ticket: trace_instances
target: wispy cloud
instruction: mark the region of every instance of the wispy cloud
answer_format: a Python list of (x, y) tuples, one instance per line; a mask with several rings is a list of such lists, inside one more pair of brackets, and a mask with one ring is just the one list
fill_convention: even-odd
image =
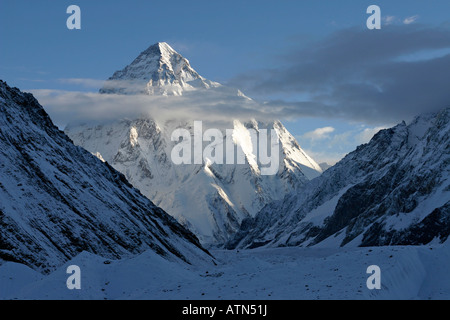
[(403, 22), (404, 24), (408, 25), (413, 23), (416, 22), (419, 17), (419, 15), (413, 15), (415, 16), (411, 16), (404, 19)]
[(118, 119), (138, 117), (142, 115), (149, 115), (158, 120), (177, 119), (215, 121), (228, 121), (232, 119), (247, 121), (251, 119), (266, 121), (277, 119), (283, 115), (282, 109), (273, 108), (239, 96), (237, 90), (223, 87), (214, 89), (191, 92), (187, 92), (182, 96), (173, 96), (169, 97), (163, 96), (135, 95), (102, 94), (98, 93), (41, 89), (31, 90), (58, 126), (62, 127), (71, 122), (109, 121)]
[(391, 16), (387, 15), (389, 16), (385, 16), (382, 18), (383, 22), (384, 25), (388, 25), (392, 24), (397, 21), (397, 18), (395, 16)]
[(31, 82), (35, 82), (42, 83), (46, 81), (46, 80), (41, 79), (37, 79), (23, 78), (18, 78), (18, 80)]
[(303, 138), (312, 140), (313, 141), (322, 140), (330, 138), (330, 133), (334, 132), (335, 130), (335, 128), (331, 127), (324, 127), (322, 128), (318, 128), (312, 131), (308, 132), (303, 135)]

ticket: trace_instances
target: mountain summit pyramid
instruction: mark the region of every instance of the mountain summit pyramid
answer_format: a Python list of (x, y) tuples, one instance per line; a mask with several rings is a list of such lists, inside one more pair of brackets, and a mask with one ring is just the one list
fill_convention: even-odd
[(198, 74), (190, 65), (189, 61), (178, 53), (164, 41), (151, 46), (140, 54), (132, 63), (121, 70), (116, 72), (108, 80), (105, 85), (99, 92), (104, 93), (135, 94), (164, 95), (182, 95), (183, 91), (187, 91), (200, 88), (206, 89), (220, 86), (219, 83), (207, 80)]
[[(241, 120), (234, 118), (230, 110), (230, 118), (217, 123), (212, 116), (207, 119), (201, 119), (204, 131), (210, 128), (218, 128), (223, 132), (229, 129), (233, 131), (231, 139), (224, 134), (223, 141), (213, 141), (219, 146), (225, 146), (231, 140), (236, 153), (241, 151), (245, 157), (245, 164), (219, 164), (206, 161), (202, 164), (187, 164), (175, 165), (171, 160), (171, 153), (177, 142), (172, 141), (171, 136), (176, 129), (186, 129), (194, 136), (193, 121), (175, 113), (168, 119), (158, 119), (158, 114), (144, 115), (128, 119), (119, 119), (106, 123), (69, 124), (65, 131), (73, 141), (106, 161), (126, 176), (128, 180), (146, 196), (177, 219), (180, 223), (197, 235), (204, 245), (220, 246), (229, 240), (239, 228), (245, 218), (254, 217), (261, 208), (273, 200), (280, 200), (286, 195), (322, 173), (320, 166), (302, 150), (296, 140), (278, 120), (269, 121)], [(208, 92), (209, 101), (220, 91), (217, 99), (232, 100), (239, 104), (250, 100), (239, 91), (205, 79), (192, 68), (187, 60), (165, 43), (158, 43), (145, 50), (128, 66), (114, 74), (100, 91), (102, 93), (160, 95), (166, 96), (165, 105), (181, 101), (174, 95), (183, 95), (184, 99), (202, 100), (202, 93)], [(263, 130), (275, 131), (279, 139), (279, 149), (276, 155), (279, 165), (276, 175), (266, 176), (261, 174), (262, 165), (257, 159), (257, 143), (250, 133), (256, 131), (259, 136)]]

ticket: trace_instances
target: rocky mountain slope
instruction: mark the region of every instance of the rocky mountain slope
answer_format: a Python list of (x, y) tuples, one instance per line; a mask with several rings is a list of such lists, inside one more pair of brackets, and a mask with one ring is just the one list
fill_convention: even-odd
[(41, 272), (49, 272), (84, 251), (115, 259), (127, 257), (149, 250), (170, 260), (190, 263), (196, 261), (211, 261), (212, 257), (201, 246), (197, 238), (129, 184), (123, 175), (85, 150), (74, 145), (69, 138), (54, 125), (44, 110), (33, 96), (10, 87), (0, 80), (0, 261), (10, 261), (19, 262)]
[[(252, 120), (244, 121), (233, 119), (231, 112), (230, 119), (219, 123), (210, 119), (202, 119), (203, 132), (210, 128), (219, 128), (223, 134), (223, 141), (213, 141), (219, 146), (225, 146), (229, 138), (236, 153), (243, 152), (245, 156), (245, 164), (223, 164), (211, 163), (174, 165), (170, 155), (177, 142), (172, 141), (171, 134), (177, 129), (186, 129), (194, 137), (194, 122), (175, 116), (171, 119), (158, 120), (157, 114), (129, 119), (120, 119), (106, 123), (69, 124), (65, 131), (76, 144), (99, 156), (125, 175), (128, 180), (145, 195), (169, 213), (198, 236), (203, 244), (219, 245), (229, 240), (239, 228), (242, 220), (253, 216), (266, 204), (274, 200), (281, 199), (288, 193), (321, 174), (322, 168), (302, 150), (294, 138), (279, 121), (264, 122)], [(188, 91), (191, 96), (196, 94), (195, 90), (220, 90), (221, 95), (233, 95), (235, 99), (246, 100), (250, 99), (237, 90), (231, 90), (205, 79), (192, 69), (186, 59), (177, 53), (165, 43), (159, 43), (146, 50), (131, 64), (122, 70), (115, 73), (105, 86), (100, 92), (105, 93), (122, 93), (131, 94), (144, 93), (150, 95), (168, 95), (167, 100), (171, 99), (170, 95), (180, 95)], [(262, 166), (257, 155), (257, 139), (251, 137), (250, 130), (260, 133), (264, 130), (274, 130), (279, 139), (279, 147), (276, 153), (279, 166), (274, 175), (261, 175)], [(123, 90), (113, 79), (138, 81), (140, 90)], [(227, 129), (233, 130), (231, 134), (226, 134)], [(204, 147), (210, 143), (202, 143)]]
[(291, 246), (371, 246), (394, 245), (416, 245), (445, 241), (450, 233), (450, 108), (446, 108), (437, 113), (421, 115), (409, 124), (402, 123), (390, 129), (379, 131), (368, 144), (362, 145), (320, 176), (281, 201), (276, 201), (266, 206), (255, 218), (244, 221), (240, 230), (235, 238), (229, 242), (228, 247)]

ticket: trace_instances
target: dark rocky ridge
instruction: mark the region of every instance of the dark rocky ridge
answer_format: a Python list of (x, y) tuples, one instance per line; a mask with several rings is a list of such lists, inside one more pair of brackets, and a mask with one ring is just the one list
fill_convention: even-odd
[(0, 82), (0, 259), (23, 263), (41, 272), (49, 272), (81, 252), (86, 251), (109, 258), (120, 258), (151, 250), (169, 259), (180, 260), (190, 263), (199, 260), (211, 261), (212, 257), (200, 244), (196, 237), (130, 185), (123, 175), (85, 150), (72, 144), (71, 140), (53, 124), (50, 118), (32, 95), (10, 87), (4, 81)]

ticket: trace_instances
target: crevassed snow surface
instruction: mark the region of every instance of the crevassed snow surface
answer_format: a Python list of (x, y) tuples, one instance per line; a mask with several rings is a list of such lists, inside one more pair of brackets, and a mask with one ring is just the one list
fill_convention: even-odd
[[(162, 299), (166, 300), (203, 299), (211, 300), (228, 299), (237, 300), (241, 299), (258, 300), (281, 299), (285, 300), (314, 299), (450, 299), (450, 278), (447, 265), (450, 261), (450, 245), (429, 246), (354, 248), (267, 248), (239, 251), (212, 251), (218, 260), (218, 266), (188, 266), (169, 261), (149, 251), (130, 259), (105, 262), (104, 258), (84, 252), (51, 274), (44, 276), (22, 265), (9, 262), (0, 266), (0, 299)], [(81, 290), (69, 290), (66, 286), (67, 275), (66, 268), (70, 265), (78, 265), (81, 269)], [(381, 290), (369, 290), (365, 284), (369, 276), (366, 272), (369, 265), (378, 265), (381, 270)]]

